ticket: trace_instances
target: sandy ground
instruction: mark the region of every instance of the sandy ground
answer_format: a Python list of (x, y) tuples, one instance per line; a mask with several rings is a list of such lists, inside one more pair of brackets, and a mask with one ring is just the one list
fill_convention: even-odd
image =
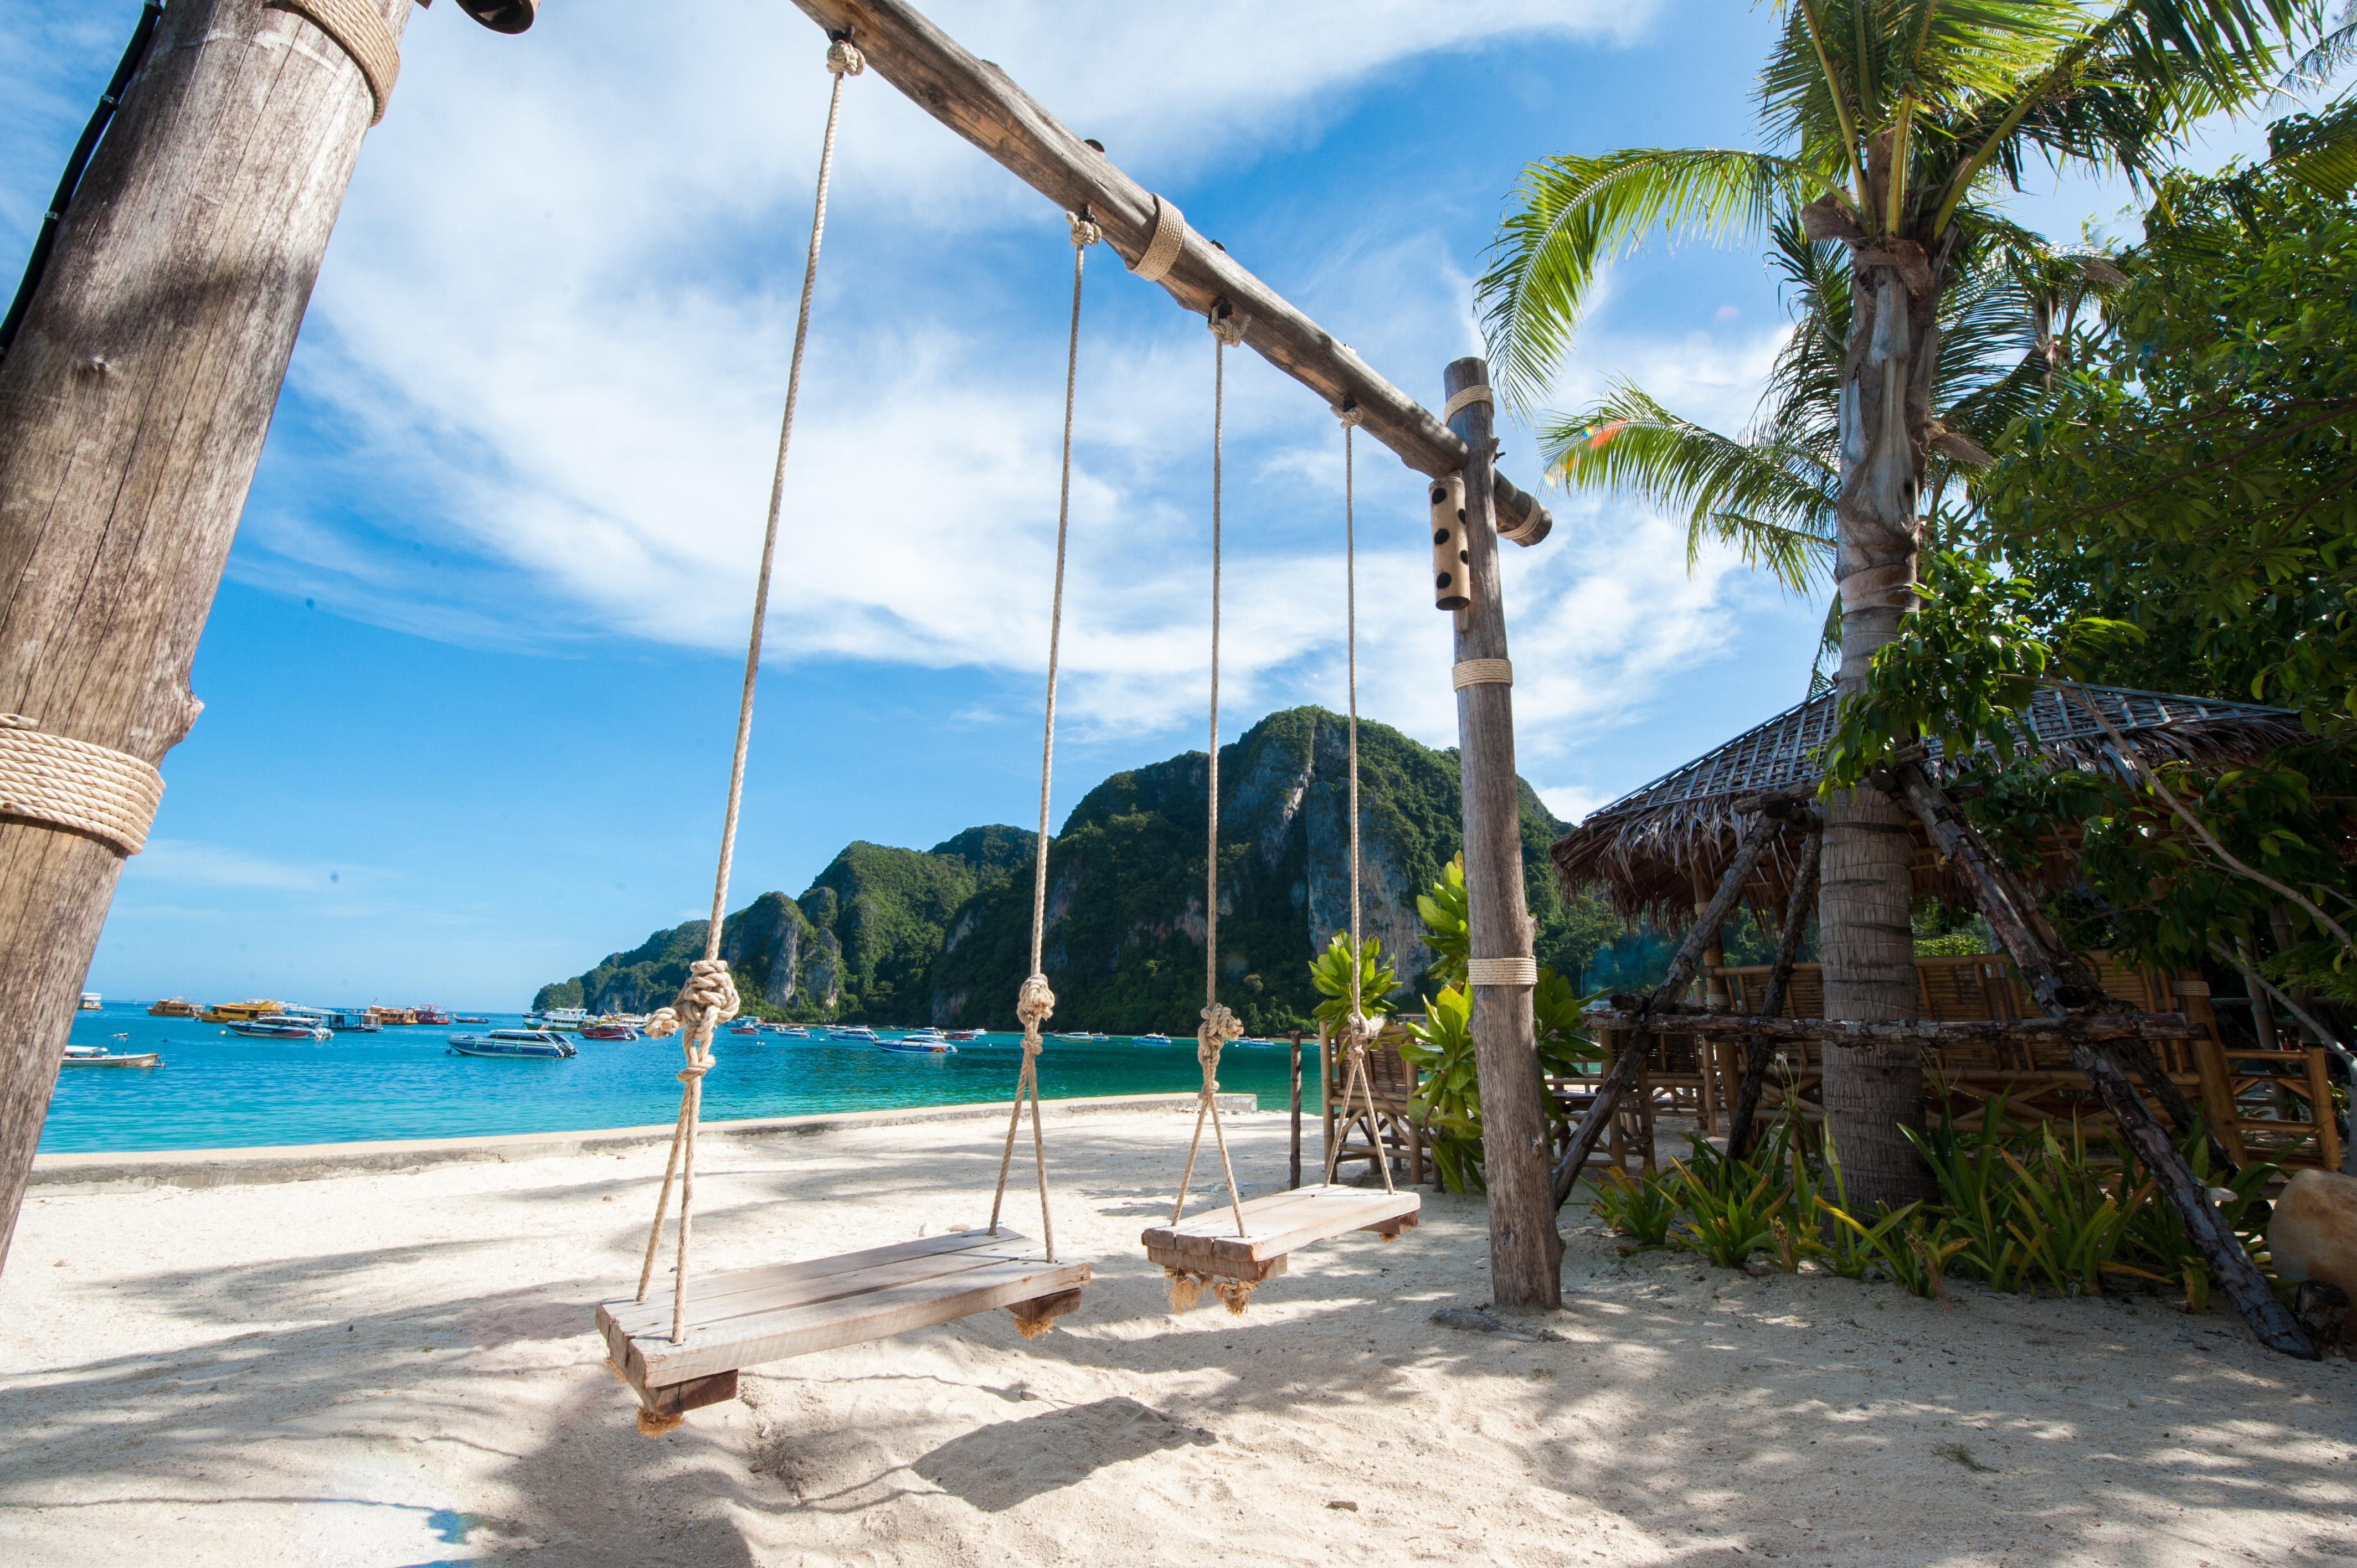
[[(1566, 1311), (1501, 1334), (1437, 1326), (1433, 1312), (1487, 1300), (1484, 1217), (1472, 1200), (1427, 1196), (1425, 1225), (1389, 1247), (1360, 1235), (1306, 1254), (1239, 1319), (1211, 1302), (1175, 1320), (1135, 1240), (1176, 1174), (1182, 1115), (1050, 1117), (1060, 1238), (1098, 1268), (1086, 1306), (1058, 1333), (1026, 1344), (1004, 1314), (770, 1367), (668, 1439), (642, 1440), (589, 1326), (591, 1305), (631, 1278), (661, 1150), (229, 1188), (35, 1195), (0, 1289), (9, 1434), (0, 1451), (0, 1561), (12, 1564), (630, 1564), (1459, 1563), (1513, 1564), (1809, 1563), (2099, 1563), (2177, 1568), (2357, 1562), (2357, 1379), (2348, 1359), (2298, 1365), (2250, 1345), (2233, 1319), (2105, 1302), (2013, 1301), (1964, 1290), (1953, 1309), (1824, 1277), (1749, 1279), (1663, 1253), (1626, 1260), (1580, 1217), (1565, 1261)], [(964, 1123), (706, 1145), (698, 1238), (714, 1270), (866, 1245), (980, 1220), (996, 1160), (988, 1127)], [(1282, 1180), (1284, 1122), (1238, 1117), (1240, 1171)]]

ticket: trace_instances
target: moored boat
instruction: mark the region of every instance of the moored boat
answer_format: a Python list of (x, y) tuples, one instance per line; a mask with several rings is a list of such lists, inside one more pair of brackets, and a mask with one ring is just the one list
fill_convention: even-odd
[(275, 1000), (252, 1000), (242, 1003), (210, 1004), (199, 1015), (204, 1022), (225, 1024), (248, 1023), (264, 1015), (283, 1014), (285, 1003)]
[(80, 995), (78, 1005), (79, 1010), (97, 1011), (103, 1007), (102, 996), (100, 993), (92, 991), (83, 991)]
[(1172, 1043), (1171, 1037), (1164, 1034), (1157, 1033), (1149, 1033), (1132, 1036), (1133, 1043), (1150, 1045), (1166, 1046)]
[(371, 1005), (368, 1010), (370, 1015), (382, 1026), (406, 1026), (417, 1025), (418, 1020), (415, 1010)]
[(382, 1026), (371, 1015), (369, 1009), (362, 1007), (326, 1008), (319, 1014), (319, 1020), (334, 1032), (381, 1032)]
[(955, 1054), (957, 1047), (936, 1027), (906, 1032), (896, 1038), (879, 1038), (875, 1042), (881, 1050), (899, 1054), (936, 1055)]
[[(583, 1040), (617, 1041), (634, 1041), (640, 1037), (639, 1030), (631, 1026), (609, 1020), (601, 1020), (583, 1026), (579, 1032)], [(732, 1033), (745, 1032), (732, 1029)]]
[(523, 1020), (529, 1027), (547, 1030), (577, 1031), (591, 1020), (586, 1009), (575, 1007), (541, 1009), (526, 1013)]
[(463, 1056), (499, 1058), (562, 1059), (577, 1055), (577, 1047), (557, 1031), (545, 1029), (496, 1029), (482, 1035), (455, 1035), (448, 1037), (448, 1053)]
[(879, 1037), (875, 1030), (866, 1026), (831, 1026), (828, 1033), (832, 1038), (871, 1044), (879, 1043)]
[[(157, 1068), (164, 1064), (158, 1053), (130, 1053), (108, 1050), (93, 1046), (69, 1044), (64, 1047), (61, 1068), (115, 1068), (136, 1069)], [(119, 1034), (113, 1036), (117, 1042), (127, 1042), (128, 1035)]]
[(947, 1030), (944, 1037), (953, 1042), (967, 1042), (982, 1040), (985, 1036), (985, 1030), (978, 1029)]
[(417, 1023), (422, 1026), (447, 1026), (454, 1022), (452, 1016), (446, 1011), (436, 1006), (427, 1005), (414, 1010)]
[(230, 1031), (242, 1036), (260, 1038), (328, 1040), (333, 1037), (332, 1030), (310, 1018), (275, 1013), (229, 1025)]
[(453, 1015), (451, 1022), (457, 1024), (474, 1024), (479, 1025), (490, 1023), (490, 1018), (487, 1015)]
[(199, 1019), (201, 1015), (201, 1009), (183, 997), (176, 996), (159, 1000), (150, 1004), (146, 1011), (149, 1016), (191, 1019)]

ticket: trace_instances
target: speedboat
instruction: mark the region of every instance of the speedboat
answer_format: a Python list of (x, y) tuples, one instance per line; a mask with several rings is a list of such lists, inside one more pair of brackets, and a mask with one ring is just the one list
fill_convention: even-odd
[[(62, 1068), (111, 1068), (145, 1069), (161, 1067), (162, 1059), (157, 1053), (138, 1053), (111, 1052), (95, 1046), (69, 1044), (63, 1048)], [(118, 1034), (112, 1037), (118, 1042), (127, 1041), (128, 1034)]]
[(487, 1015), (453, 1015), (451, 1022), (461, 1024), (488, 1024), (492, 1020)]
[(485, 1058), (560, 1059), (576, 1056), (578, 1048), (557, 1031), (546, 1029), (498, 1029), (484, 1035), (455, 1035), (448, 1037), (449, 1054)]
[[(752, 1036), (762, 1032), (758, 1020), (747, 1018), (738, 1020), (727, 1026), (725, 1032), (736, 1036)], [(582, 1032), (585, 1037), (591, 1037), (589, 1031), (595, 1026), (585, 1026)]]
[(985, 1031), (978, 1029), (948, 1030), (943, 1037), (954, 1042), (968, 1042), (983, 1040)]
[[(616, 1041), (634, 1041), (640, 1037), (640, 1031), (630, 1025), (608, 1019), (585, 1025), (579, 1032), (583, 1040)], [(732, 1029), (732, 1033), (744, 1032)]]
[(881, 1050), (900, 1054), (936, 1055), (955, 1054), (957, 1048), (938, 1027), (906, 1032), (897, 1038), (879, 1038), (876, 1043)]
[(1148, 1033), (1132, 1036), (1133, 1042), (1137, 1044), (1159, 1046), (1167, 1046), (1172, 1043), (1171, 1037), (1164, 1034), (1157, 1033)]
[(873, 1028), (864, 1026), (831, 1026), (829, 1032), (831, 1038), (873, 1044), (880, 1043), (880, 1038)]
[(248, 1037), (283, 1039), (331, 1040), (334, 1031), (309, 1017), (292, 1016), (282, 1013), (264, 1014), (249, 1021), (233, 1023), (229, 1026), (231, 1032)]
[(253, 1000), (242, 1003), (212, 1004), (201, 1014), (202, 1021), (225, 1024), (247, 1023), (264, 1015), (282, 1014), (285, 1004), (275, 1000)]
[(764, 1023), (760, 1027), (760, 1033), (791, 1038), (810, 1038), (811, 1035), (809, 1030), (801, 1026), (776, 1023)]

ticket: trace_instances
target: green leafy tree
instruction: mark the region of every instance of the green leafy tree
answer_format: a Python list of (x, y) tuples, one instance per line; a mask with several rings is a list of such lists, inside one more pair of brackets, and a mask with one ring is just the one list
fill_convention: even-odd
[[(1947, 339), (1971, 291), (2054, 275), (2067, 262), (1998, 214), (1995, 203), (2041, 163), (2155, 179), (2192, 117), (2252, 102), (2290, 62), (2283, 39), (2321, 29), (2320, 6), (2309, 0), (1793, 0), (1760, 81), (1762, 149), (1639, 149), (1555, 157), (1526, 170), (1481, 289), (1494, 363), (1517, 404), (1539, 406), (1602, 270), (1652, 231), (1749, 243), (1774, 236), (1813, 281), (1815, 327), (1787, 378), (1814, 390), (1785, 401), (1792, 418), (1815, 433), (1813, 446), (1771, 418), (1760, 435), (1763, 453), (1715, 448), (1699, 434), (1572, 420), (1552, 427), (1567, 478), (1608, 475), (1625, 439), (1622, 470), (1662, 497), (1684, 496), (1703, 529), (1718, 529), (1789, 580), (1831, 540), (1839, 599), (1839, 689), (1854, 692), (1913, 603), (1917, 550), (1943, 489), (1932, 459), (1979, 460), (1957, 403), (1940, 404), (1943, 369), (1966, 349)], [(1900, 807), (1872, 791), (1847, 791), (1830, 801), (1825, 854), (1847, 870), (1819, 897), (1827, 1012), (1841, 1018), (1907, 1017), (1914, 1005), (1909, 854)], [(1912, 1057), (1843, 1047), (1825, 1053), (1827, 1117), (1862, 1202), (1896, 1204), (1930, 1196), (1930, 1175), (1899, 1129), (1921, 1118)]]

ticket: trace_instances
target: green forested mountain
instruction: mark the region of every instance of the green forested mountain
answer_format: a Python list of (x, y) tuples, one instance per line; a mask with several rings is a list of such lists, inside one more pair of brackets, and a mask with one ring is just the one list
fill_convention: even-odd
[[(1012, 1027), (1015, 995), (1028, 964), (1034, 834), (993, 825), (970, 829), (924, 853), (854, 842), (795, 900), (770, 892), (726, 921), (722, 947), (748, 1002), (771, 1016)], [(1189, 1034), (1203, 1000), (1205, 754), (1192, 752), (1105, 779), (1080, 800), (1051, 843), (1044, 966), (1059, 995), (1057, 1027)], [(1314, 1005), (1306, 963), (1348, 919), (1346, 729), (1339, 715), (1309, 706), (1271, 714), (1222, 751), (1221, 995), (1257, 1034), (1294, 1026)], [(1362, 919), (1412, 987), (1432, 955), (1421, 945), (1415, 899), (1458, 851), (1458, 761), (1384, 725), (1361, 722)], [(540, 993), (535, 1004), (640, 1012), (667, 1003), (704, 943), (705, 921), (684, 924)], [(1592, 904), (1565, 906), (1544, 853), (1563, 827), (1523, 785), (1524, 865), (1540, 961), (1575, 975), (1615, 924)]]

